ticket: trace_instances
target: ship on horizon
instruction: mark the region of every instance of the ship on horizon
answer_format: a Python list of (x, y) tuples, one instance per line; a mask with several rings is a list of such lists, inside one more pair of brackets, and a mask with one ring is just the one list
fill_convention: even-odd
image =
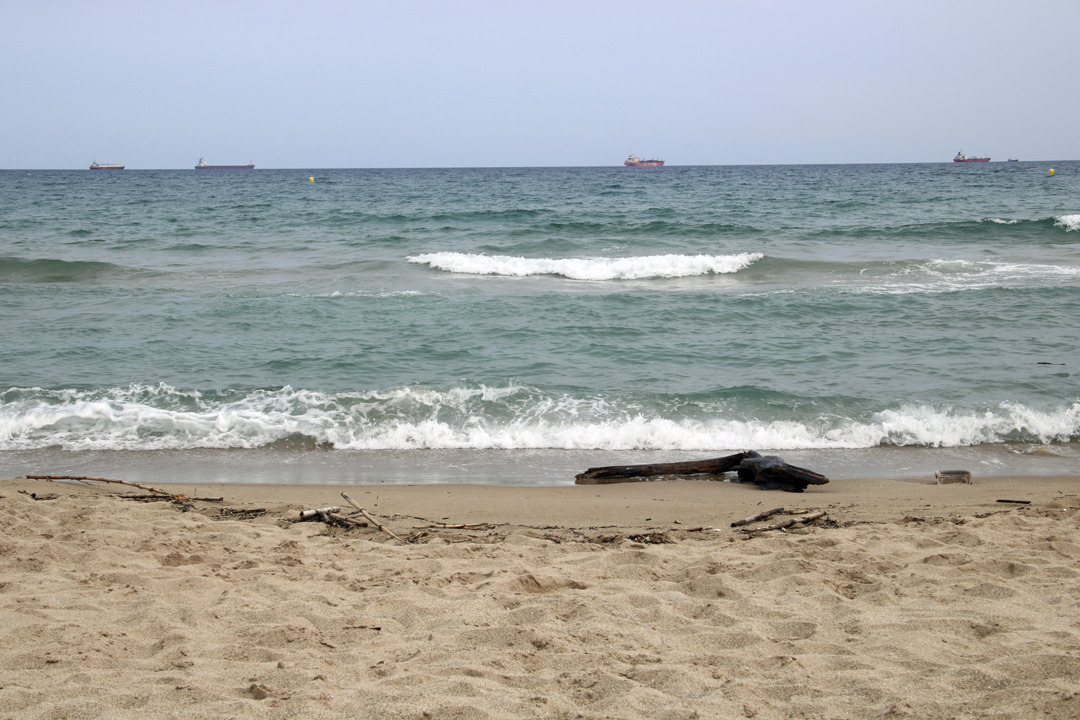
[(624, 165), (630, 167), (638, 167), (647, 166), (658, 167), (664, 165), (665, 161), (661, 159), (642, 159), (635, 155), (631, 155), (624, 161)]
[(94, 170), (124, 170), (126, 165), (118, 163), (98, 163), (95, 159), (88, 168)]
[(964, 154), (963, 151), (959, 151), (953, 159), (954, 162), (989, 162), (991, 157), (969, 157)]
[(253, 169), (256, 167), (252, 164), (240, 165), (213, 165), (209, 164), (201, 157), (199, 161), (195, 166), (195, 169), (200, 170), (206, 169), (213, 170)]

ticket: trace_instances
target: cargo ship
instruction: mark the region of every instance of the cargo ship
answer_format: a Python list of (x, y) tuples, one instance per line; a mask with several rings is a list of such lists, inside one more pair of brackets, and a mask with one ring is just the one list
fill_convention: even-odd
[(95, 170), (122, 170), (125, 168), (125, 164), (113, 163), (100, 163), (93, 161), (88, 169)]
[(954, 162), (989, 162), (991, 158), (987, 157), (969, 157), (965, 155), (961, 150), (953, 159)]
[(254, 164), (238, 165), (213, 165), (209, 164), (201, 157), (199, 161), (195, 166), (195, 169), (226, 170), (254, 169)]
[(630, 155), (624, 162), (625, 166), (633, 167), (650, 166), (656, 167), (663, 166), (665, 161), (660, 159), (642, 159), (635, 155)]

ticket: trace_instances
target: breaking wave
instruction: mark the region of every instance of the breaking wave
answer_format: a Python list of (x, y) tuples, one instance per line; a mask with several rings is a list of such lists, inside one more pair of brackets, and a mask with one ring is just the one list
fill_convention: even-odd
[(1080, 440), (1080, 401), (1043, 411), (1012, 402), (984, 408), (942, 408), (914, 404), (878, 410), (857, 418), (829, 415), (768, 419), (737, 409), (738, 401), (718, 396), (705, 399), (676, 396), (650, 400), (552, 394), (514, 383), (494, 388), (474, 383), (445, 388), (410, 386), (381, 391), (330, 393), (289, 388), (203, 392), (161, 385), (97, 390), (52, 390), (12, 388), (0, 394), (0, 451), (58, 447), (68, 450), (151, 450), (200, 448), (323, 447), (341, 449), (509, 449), (706, 450), (718, 448), (849, 449), (885, 446), (954, 447), (1014, 442), (1044, 444)]
[(656, 278), (674, 278), (716, 274), (731, 274), (746, 268), (763, 257), (761, 253), (744, 253), (732, 255), (687, 255), (675, 254), (616, 258), (601, 257), (550, 259), (443, 252), (407, 257), (408, 262), (428, 265), (433, 268), (453, 273), (518, 277), (541, 275), (555, 275), (577, 280), (593, 281), (634, 280)]
[(1080, 232), (1080, 214), (1073, 214), (1069, 215), (1064, 215), (1055, 218), (1055, 226), (1063, 227), (1068, 232)]

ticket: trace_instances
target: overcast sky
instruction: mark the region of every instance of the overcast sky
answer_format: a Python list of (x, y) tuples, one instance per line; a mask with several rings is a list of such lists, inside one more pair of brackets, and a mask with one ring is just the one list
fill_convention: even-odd
[(80, 168), (94, 161), (126, 163), (129, 168), (190, 168), (201, 156), (213, 163), (253, 162), (260, 168), (540, 166), (618, 165), (630, 153), (664, 158), (672, 165), (910, 162), (948, 161), (959, 150), (1003, 160), (1080, 159), (1080, 0), (285, 0), (0, 0), (0, 168)]

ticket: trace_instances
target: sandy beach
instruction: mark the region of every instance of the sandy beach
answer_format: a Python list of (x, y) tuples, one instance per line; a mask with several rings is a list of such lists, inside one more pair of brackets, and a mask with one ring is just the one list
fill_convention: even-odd
[[(841, 480), (794, 495), (731, 483), (692, 481), (561, 487), (425, 486), (168, 485), (182, 500), (145, 500), (149, 493), (123, 485), (0, 479), (0, 607), (5, 635), (0, 658), (0, 718), (797, 718), (1080, 718), (1080, 477), (977, 477), (971, 485), (875, 479)], [(747, 532), (800, 515), (782, 514), (735, 529), (730, 523), (775, 507), (826, 514), (808, 525)], [(299, 520), (300, 510), (340, 505), (348, 527)], [(343, 491), (397, 538), (371, 524), (340, 496)]]

